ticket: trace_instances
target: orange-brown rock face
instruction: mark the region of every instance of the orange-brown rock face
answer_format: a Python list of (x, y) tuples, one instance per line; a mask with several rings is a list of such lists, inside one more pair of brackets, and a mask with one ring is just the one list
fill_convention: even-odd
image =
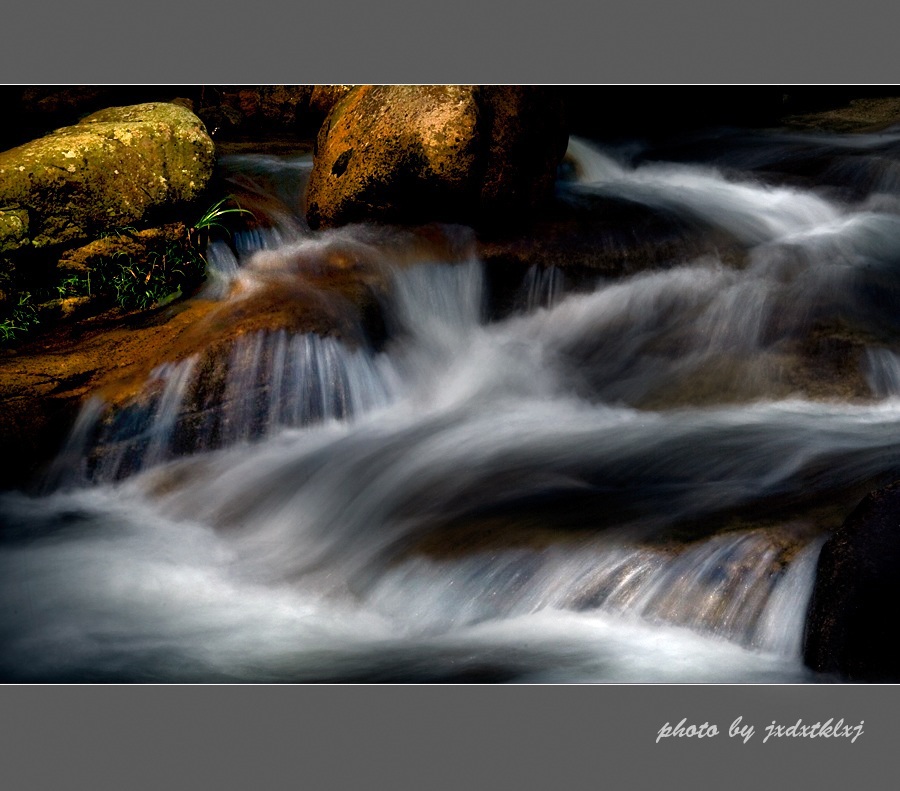
[(361, 86), (349, 92), (332, 110), (318, 136), (315, 163), (306, 195), (307, 217), (312, 227), (331, 227), (364, 220), (411, 223), (432, 221), (506, 223), (519, 221), (550, 194), (557, 166), (564, 154), (566, 141), (562, 103), (547, 89), (522, 87), (428, 86)]

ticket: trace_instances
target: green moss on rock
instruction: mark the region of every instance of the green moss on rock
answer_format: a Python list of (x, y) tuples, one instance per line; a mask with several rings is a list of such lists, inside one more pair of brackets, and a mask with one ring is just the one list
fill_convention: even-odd
[(0, 209), (0, 253), (8, 253), (19, 249), (29, 244), (28, 233), (29, 224), (27, 211), (19, 209)]
[(36, 248), (85, 240), (107, 229), (140, 223), (149, 212), (195, 200), (206, 186), (212, 174), (215, 158), (214, 145), (198, 117), (180, 104), (150, 103), (102, 110), (75, 124), (0, 154), (0, 204), (8, 214), (10, 210), (27, 211), (31, 244)]

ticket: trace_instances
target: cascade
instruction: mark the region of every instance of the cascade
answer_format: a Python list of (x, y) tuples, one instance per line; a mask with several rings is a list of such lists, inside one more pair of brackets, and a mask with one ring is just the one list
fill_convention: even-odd
[[(517, 310), (492, 320), (490, 281), (467, 230), (447, 227), (437, 243), (361, 225), (314, 234), (291, 208), (309, 172), (310, 159), (242, 156), (224, 162), (226, 174), (268, 224), (211, 247), (204, 297), (231, 306), (265, 289), (289, 299), (294, 281), (350, 260), (376, 272), (384, 338), (360, 328), (345, 337), (281, 326), (255, 328), (160, 363), (127, 399), (89, 398), (38, 494), (0, 494), (0, 678), (15, 681), (498, 681), (779, 682), (818, 681), (801, 663), (802, 631), (819, 551), (828, 534), (876, 482), (900, 476), (900, 333), (896, 274), (900, 266), (900, 214), (897, 134), (845, 143), (841, 137), (734, 135), (730, 148), (718, 138), (709, 156), (659, 161), (645, 148), (614, 152), (574, 138), (569, 147), (577, 178), (558, 187), (562, 196), (594, 194), (676, 214), (733, 239), (742, 260), (709, 255), (570, 290), (564, 267), (521, 267)], [(829, 188), (835, 170), (809, 167), (808, 181), (779, 182), (772, 163), (820, 161), (827, 156), (841, 173), (856, 173), (853, 195)], [(871, 178), (874, 160), (888, 162), (882, 178)]]

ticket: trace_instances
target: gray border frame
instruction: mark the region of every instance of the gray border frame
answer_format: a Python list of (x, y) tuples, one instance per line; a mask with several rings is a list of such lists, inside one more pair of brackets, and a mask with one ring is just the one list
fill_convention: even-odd
[(897, 80), (894, 20), (885, 19), (885, 4), (864, 0), (849, 7), (819, 0), (763, 0), (725, 3), (708, 0), (617, 0), (605, 3), (501, 4), (483, 0), (464, 0), (427, 7), (411, 0), (387, 0), (376, 4), (288, 3), (162, 2), (130, 8), (103, 0), (88, 0), (76, 7), (58, 0), (34, 0), (19, 12), (5, 15), (0, 74), (6, 83), (133, 84), (224, 84), (389, 82), (448, 83), (664, 84), (707, 83), (831, 84), (890, 83)]
[[(870, 787), (864, 777), (890, 778), (899, 759), (894, 745), (895, 687), (721, 686), (572, 686), (548, 687), (258, 686), (0, 687), (1, 737), (5, 784), (18, 791), (64, 787), (269, 789), (281, 788), (574, 789), (727, 788), (740, 791), (763, 787), (833, 789)], [(858, 739), (785, 737), (764, 741), (766, 725), (774, 720), (783, 726), (829, 720), (864, 726)], [(720, 733), (712, 738), (656, 738), (665, 721), (675, 726), (683, 717), (691, 724), (715, 723)], [(730, 724), (738, 717), (757, 730), (749, 741), (727, 735)]]
[[(845, 789), (866, 784), (867, 776), (891, 777), (900, 753), (894, 746), (897, 686), (646, 686), (587, 687), (154, 687), (0, 686), (0, 748), (7, 787), (24, 790), (89, 785), (96, 789), (142, 786), (178, 788), (389, 788), (644, 789), (653, 787), (755, 789), (761, 786)], [(421, 4), (392, 2), (361, 7), (202, 4), (159, 4), (129, 9), (100, 0), (78, 6), (39, 0), (5, 21), (0, 71), (5, 82), (25, 84), (177, 84), (370, 82), (653, 83), (887, 84), (897, 80), (895, 26), (871, 3), (857, 3), (850, 9), (808, 1), (755, 4), (624, 2), (581, 8), (572, 2), (541, 8), (466, 2), (424, 10)], [(860, 739), (783, 739), (762, 744), (762, 728), (773, 719), (785, 724), (831, 718), (866, 722)], [(717, 723), (717, 738), (654, 740), (661, 725), (680, 720)], [(738, 715), (757, 726), (757, 735), (746, 744), (727, 737), (727, 727)]]

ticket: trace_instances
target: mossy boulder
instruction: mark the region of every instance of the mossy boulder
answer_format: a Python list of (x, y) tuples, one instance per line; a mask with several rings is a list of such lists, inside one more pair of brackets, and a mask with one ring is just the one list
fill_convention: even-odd
[(318, 135), (314, 165), (306, 193), (306, 213), (311, 227), (331, 227), (364, 220), (393, 223), (420, 223), (431, 221), (497, 224), (524, 220), (549, 194), (567, 142), (562, 103), (551, 89), (501, 86), (485, 88), (474, 86), (357, 86), (333, 107)]
[[(148, 218), (173, 210), (198, 198), (210, 180), (215, 160), (214, 145), (200, 119), (184, 106), (161, 102), (105, 109), (89, 116), (76, 125), (62, 128), (44, 137), (0, 153), (0, 205), (6, 218), (27, 217), (28, 246), (38, 249), (65, 244), (70, 245), (93, 238), (107, 229), (148, 223)], [(4, 235), (5, 223), (0, 231), (0, 245), (12, 240), (22, 248), (22, 238), (13, 231)]]
[(23, 210), (6, 210), (0, 209), (0, 314), (7, 308), (12, 294), (11, 285), (12, 277), (15, 269), (11, 254), (29, 244), (28, 233), (28, 213)]

